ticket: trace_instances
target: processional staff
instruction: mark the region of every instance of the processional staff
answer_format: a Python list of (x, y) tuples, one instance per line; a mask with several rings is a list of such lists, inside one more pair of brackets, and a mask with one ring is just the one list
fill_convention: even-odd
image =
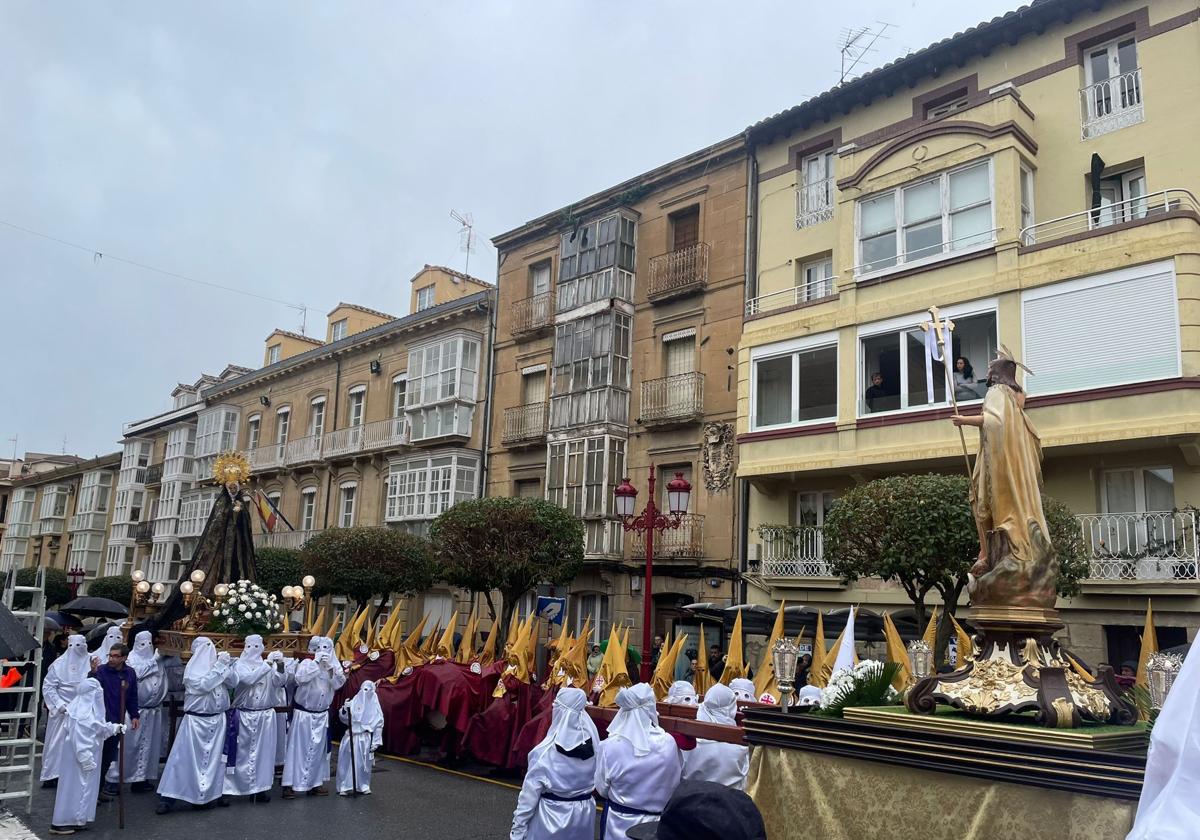
[[(948, 361), (946, 353), (947, 339), (947, 334), (953, 331), (954, 323), (949, 318), (941, 319), (939, 310), (937, 306), (931, 306), (928, 311), (930, 316), (930, 320), (921, 324), (921, 328), (928, 333), (932, 329), (946, 376), (946, 386), (954, 414), (958, 415), (959, 411), (954, 386), (952, 371), (953, 361)], [(965, 440), (965, 435), (960, 425), (958, 429), (968, 477), (972, 476), (972, 467)]]

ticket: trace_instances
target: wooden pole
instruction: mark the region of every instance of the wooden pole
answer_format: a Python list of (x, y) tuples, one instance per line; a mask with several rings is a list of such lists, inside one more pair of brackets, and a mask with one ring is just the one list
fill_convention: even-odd
[[(118, 765), (118, 826), (122, 831), (125, 827), (124, 772), (126, 736), (123, 730), (119, 736)], [(126, 698), (127, 682), (123, 677), (120, 682), (119, 717), (119, 723), (124, 726), (126, 710)], [(101, 785), (105, 783), (105, 779), (100, 779)]]
[[(953, 383), (952, 368), (954, 361), (947, 356), (946, 350), (947, 342), (945, 332), (953, 330), (953, 324), (950, 320), (940, 321), (940, 314), (937, 306), (931, 306), (928, 311), (932, 320), (925, 325), (927, 329), (932, 329), (941, 355), (946, 378), (946, 385), (953, 412), (956, 416), (959, 411)], [(972, 475), (972, 467), (965, 439), (965, 433), (960, 425), (958, 431), (968, 477)], [(951, 356), (953, 350), (951, 344)]]

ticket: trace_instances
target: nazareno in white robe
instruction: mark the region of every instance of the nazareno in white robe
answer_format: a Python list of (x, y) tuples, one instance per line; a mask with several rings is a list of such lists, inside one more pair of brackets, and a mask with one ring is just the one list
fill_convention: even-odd
[(336, 658), (332, 640), (323, 637), (312, 640), (316, 651), (313, 658), (299, 663), (296, 670), (296, 685), (282, 784), (298, 793), (317, 788), (329, 779), (329, 708), (335, 693), (345, 683), (346, 677), (342, 665)]
[(252, 795), (269, 791), (274, 783), (275, 752), (277, 748), (277, 724), (275, 706), (277, 692), (284, 682), (284, 675), (279, 671), (283, 663), (268, 662), (263, 659), (264, 646), (260, 635), (249, 635), (245, 640), (243, 651), (233, 668), (237, 680), (233, 702), (238, 716), (237, 743), (235, 765), (227, 769), (224, 784), (224, 793), (234, 795)]
[[(600, 743), (598, 733), (586, 710), (586, 696), (581, 689), (567, 687), (560, 690), (554, 700), (551, 725), (544, 739), (530, 751), (527, 770), (513, 817), (510, 840), (594, 840), (596, 812), (592, 792), (595, 784), (596, 750)], [(576, 750), (589, 742), (593, 753), (584, 758), (565, 754)]]
[[(298, 662), (293, 658), (284, 658), (284, 681), (277, 691), (275, 700), (277, 708), (286, 708), (291, 706), (295, 685), (295, 669)], [(275, 758), (276, 771), (282, 772), (282, 768), (285, 762), (287, 742), (288, 724), (288, 715), (285, 710), (276, 714), (277, 736)]]
[(59, 826), (82, 827), (95, 819), (100, 780), (99, 766), (104, 740), (116, 733), (120, 727), (105, 720), (105, 710), (102, 687), (95, 679), (85, 679), (78, 687), (76, 695), (69, 705), (64, 721), (63, 749), (60, 756), (59, 777), (51, 825)]
[[(336, 786), (339, 793), (352, 791), (356, 781), (358, 793), (369, 793), (375, 751), (382, 745), (384, 718), (374, 682), (368, 680), (363, 683), (356, 695), (339, 709), (339, 719), (352, 728), (343, 737), (339, 746)], [(354, 752), (352, 761), (350, 744), (352, 739)]]
[[(709, 781), (739, 790), (744, 790), (749, 764), (749, 747), (741, 745), (707, 739), (698, 739), (697, 747), (683, 754), (683, 780), (694, 781)], [(729, 687), (718, 684), (710, 688), (697, 711), (697, 721), (734, 726), (736, 722), (737, 702), (734, 691)]]
[[(137, 729), (127, 728), (125, 756), (125, 781), (134, 783), (155, 780), (159, 777), (162, 746), (162, 732), (166, 719), (166, 709), (163, 703), (168, 688), (160, 657), (153, 648), (152, 635), (147, 631), (140, 631), (136, 636), (134, 646), (126, 663), (136, 673), (140, 724)], [(110, 767), (106, 781), (113, 783), (118, 782), (117, 765), (115, 761)]]
[(616, 698), (618, 711), (608, 729), (608, 737), (599, 745), (594, 788), (607, 801), (602, 819), (604, 840), (625, 840), (629, 828), (659, 818), (681, 779), (682, 760), (675, 739), (659, 727), (654, 692), (648, 683), (641, 683), (619, 691)]
[(1193, 643), (1184, 663), (1153, 726), (1143, 785), (1133, 827), (1126, 840), (1195, 840), (1200, 822), (1200, 660), (1199, 645)]
[(187, 664), (184, 675), (185, 696), (183, 717), (179, 724), (174, 743), (163, 771), (157, 792), (160, 796), (199, 805), (217, 800), (223, 794), (223, 775), (225, 768), (226, 712), (230, 707), (229, 690), (236, 686), (236, 677), (232, 664), (226, 656), (218, 656), (211, 640), (200, 636), (193, 642), (191, 658)]
[(88, 678), (91, 667), (90, 656), (87, 650), (85, 637), (81, 635), (70, 635), (66, 652), (53, 661), (48, 669), (42, 687), (42, 699), (48, 711), (44, 740), (40, 780), (45, 782), (59, 777), (59, 756), (64, 750), (66, 716), (70, 702), (76, 697), (79, 685)]

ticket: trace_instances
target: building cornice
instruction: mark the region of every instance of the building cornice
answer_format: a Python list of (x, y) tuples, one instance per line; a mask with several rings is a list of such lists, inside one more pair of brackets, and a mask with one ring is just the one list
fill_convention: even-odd
[(12, 479), (12, 486), (16, 487), (35, 486), (55, 482), (96, 470), (109, 469), (119, 469), (122, 453), (116, 452), (77, 463), (64, 466), (48, 471)]

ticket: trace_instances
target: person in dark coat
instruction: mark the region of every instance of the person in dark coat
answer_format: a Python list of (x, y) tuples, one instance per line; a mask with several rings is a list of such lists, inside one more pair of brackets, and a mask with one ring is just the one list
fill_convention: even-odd
[[(116, 643), (109, 649), (107, 662), (97, 666), (91, 675), (100, 683), (103, 691), (105, 710), (105, 718), (109, 723), (122, 724), (126, 721), (121, 717), (122, 683), (125, 691), (124, 703), (125, 716), (130, 722), (131, 728), (135, 730), (140, 726), (138, 700), (137, 677), (133, 669), (126, 666), (128, 647), (122, 643)], [(101, 780), (105, 779), (109, 767), (118, 757), (119, 736), (114, 735), (104, 741), (101, 763)], [(110, 787), (100, 797), (103, 802), (107, 793), (116, 793)]]

